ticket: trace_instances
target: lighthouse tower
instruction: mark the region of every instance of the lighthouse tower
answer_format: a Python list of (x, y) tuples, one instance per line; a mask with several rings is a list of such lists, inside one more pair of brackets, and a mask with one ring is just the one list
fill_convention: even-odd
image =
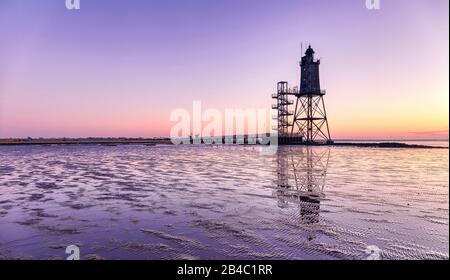
[(326, 112), (324, 101), (325, 91), (321, 89), (319, 71), (320, 60), (315, 60), (314, 55), (315, 53), (313, 49), (309, 46), (301, 60), (300, 65), (301, 69), (300, 86), (299, 91), (294, 94), (296, 98), (295, 104), (295, 108), (291, 125), (290, 124), (291, 133), (291, 137), (296, 136), (302, 137), (307, 144), (321, 143), (322, 142), (328, 143), (332, 142)]

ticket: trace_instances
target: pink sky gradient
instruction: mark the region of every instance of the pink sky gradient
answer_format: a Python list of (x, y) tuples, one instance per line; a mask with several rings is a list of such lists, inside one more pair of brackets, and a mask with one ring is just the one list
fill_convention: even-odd
[(169, 119), (171, 111), (178, 108), (192, 109), (193, 100), (201, 100), (204, 108), (216, 108), (222, 111), (226, 108), (270, 108), (277, 81), (286, 80), (292, 85), (298, 84), (300, 49), (300, 42), (311, 43), (318, 58), (322, 58), (321, 71), (321, 85), (327, 92), (325, 99), (333, 138), (448, 138), (449, 71), (448, 0), (382, 1), (381, 11), (369, 11), (361, 0), (335, 1), (269, 1), (210, 1), (194, 0), (188, 4), (182, 1), (108, 1), (104, 0), (84, 1), (81, 11), (69, 11), (57, 0), (44, 1), (2, 0), (0, 5), (0, 59), (0, 137), (51, 137), (126, 136), (133, 137), (168, 136), (172, 125)]

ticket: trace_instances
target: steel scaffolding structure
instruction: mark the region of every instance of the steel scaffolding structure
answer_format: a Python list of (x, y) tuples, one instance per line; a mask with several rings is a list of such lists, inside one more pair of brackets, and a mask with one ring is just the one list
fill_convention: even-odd
[(302, 135), (306, 143), (327, 142), (331, 142), (331, 138), (330, 133), (323, 96), (326, 94), (323, 90), (319, 93), (309, 94), (299, 94), (296, 101), (293, 121), (293, 125), (291, 125), (291, 134), (293, 135), (297, 134)]
[(273, 116), (278, 120), (277, 125), (278, 133), (279, 137), (284, 137), (288, 136), (288, 130), (290, 126), (289, 119), (290, 116), (293, 116), (293, 111), (289, 111), (289, 105), (293, 105), (293, 101), (289, 99), (289, 95), (292, 95), (292, 90), (288, 86), (288, 82), (282, 81), (277, 83), (277, 93), (271, 96), (278, 102), (272, 106), (272, 109), (277, 109), (277, 116)]

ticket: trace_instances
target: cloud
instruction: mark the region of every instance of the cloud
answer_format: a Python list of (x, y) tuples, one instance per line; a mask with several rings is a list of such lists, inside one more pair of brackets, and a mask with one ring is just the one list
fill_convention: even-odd
[(409, 132), (410, 134), (421, 135), (425, 135), (440, 136), (444, 136), (449, 134), (449, 130), (436, 130), (434, 131), (423, 131), (413, 132)]

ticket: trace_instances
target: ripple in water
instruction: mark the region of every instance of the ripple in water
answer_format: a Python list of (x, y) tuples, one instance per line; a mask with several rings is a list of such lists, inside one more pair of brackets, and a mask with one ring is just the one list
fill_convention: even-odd
[(65, 247), (72, 244), (79, 245), (83, 259), (364, 259), (368, 257), (368, 248), (378, 247), (382, 259), (449, 259), (449, 188), (448, 179), (449, 167), (448, 150), (422, 149), (382, 149), (339, 147), (280, 147), (276, 155), (268, 156), (260, 152), (267, 147), (247, 146), (56, 146), (44, 147), (0, 147), (0, 259), (20, 258), (31, 259), (65, 259)]

